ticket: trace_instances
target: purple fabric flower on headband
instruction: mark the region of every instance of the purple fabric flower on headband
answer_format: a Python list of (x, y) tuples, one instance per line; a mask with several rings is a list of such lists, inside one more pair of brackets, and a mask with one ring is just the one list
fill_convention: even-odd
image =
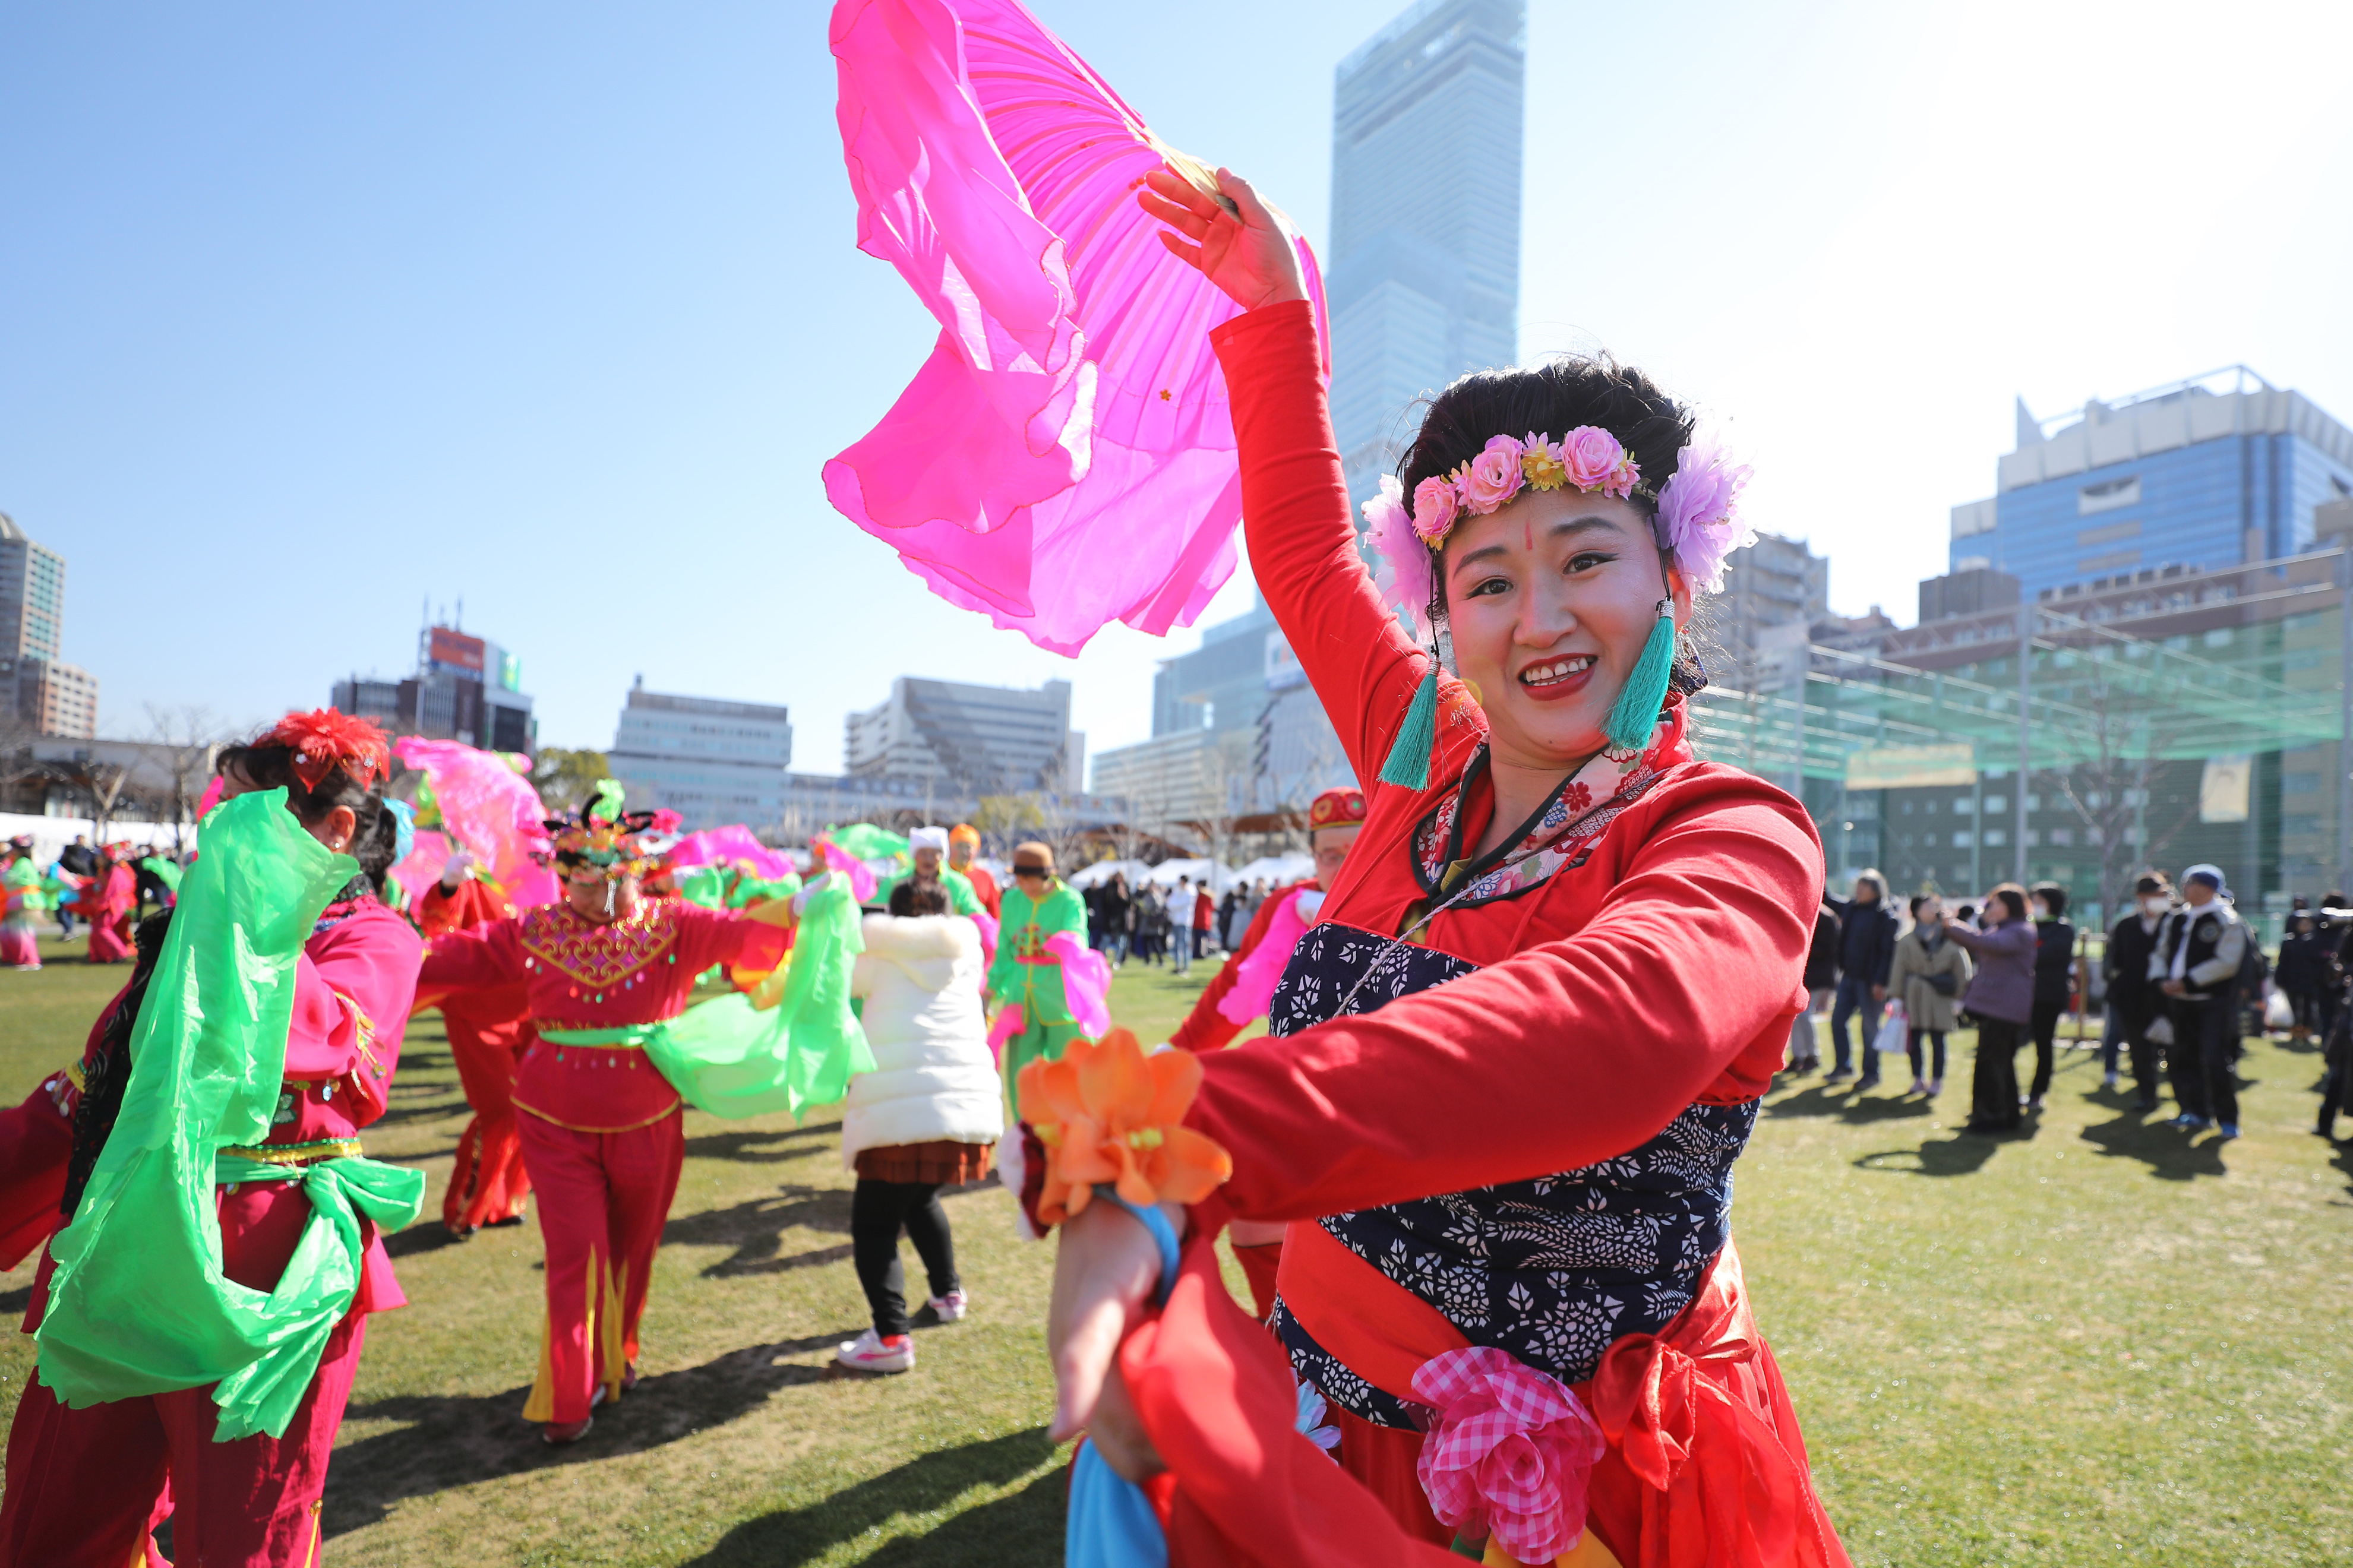
[(1402, 489), (1393, 475), (1384, 474), (1380, 478), (1381, 494), (1364, 503), (1361, 510), (1368, 525), (1369, 541), (1379, 563), (1375, 580), (1385, 601), (1405, 611), (1410, 618), (1417, 641), (1427, 641), (1430, 634), (1429, 609), (1433, 583), (1431, 557), (1404, 504)]
[(1733, 464), (1715, 432), (1698, 433), (1679, 453), (1675, 471), (1660, 491), (1657, 514), (1660, 529), (1676, 561), (1696, 590), (1713, 593), (1722, 590), (1724, 560), (1734, 551), (1754, 542), (1755, 531), (1737, 519), (1737, 496), (1752, 474), (1748, 466)]

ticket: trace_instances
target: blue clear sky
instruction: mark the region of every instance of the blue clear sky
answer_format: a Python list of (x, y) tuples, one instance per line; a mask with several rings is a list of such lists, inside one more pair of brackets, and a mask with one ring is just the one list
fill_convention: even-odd
[[(0, 508), (69, 560), (65, 655), (101, 678), (103, 731), (139, 734), (147, 705), (204, 704), (238, 722), (322, 701), (341, 673), (405, 670), (427, 599), (520, 654), (548, 743), (606, 745), (627, 684), (790, 704), (801, 767), (836, 767), (843, 713), (879, 701), (896, 673), (1028, 683), (1066, 674), (1094, 748), (1145, 736), (1153, 660), (1194, 645), (1110, 630), (1073, 665), (944, 605), (824, 504), (818, 468), (888, 406), (934, 333), (892, 271), (854, 251), (821, 4), (786, 5), (11, 7), (0, 19)], [(1603, 343), (1730, 418), (1757, 465), (1756, 519), (1833, 555), (1833, 604), (1911, 616), (1913, 582), (1942, 568), (1947, 509), (1989, 491), (2018, 393), (2047, 413), (2239, 360), (2353, 421), (2353, 124), (2341, 112), (2348, 7), (2033, 5), (1589, 7), (1532, 0), (1523, 352)], [(1389, 0), (1204, 0), (1157, 9), (1038, 0), (1035, 8), (1174, 143), (1247, 172), (1321, 240), (1327, 224), (1331, 68), (1397, 8)], [(1208, 619), (1248, 603), (1238, 580)]]

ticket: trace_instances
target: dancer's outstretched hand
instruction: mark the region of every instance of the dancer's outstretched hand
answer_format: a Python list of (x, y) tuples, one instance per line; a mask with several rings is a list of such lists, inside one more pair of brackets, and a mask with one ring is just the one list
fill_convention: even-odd
[[(1050, 1436), (1059, 1443), (1086, 1431), (1115, 1473), (1139, 1483), (1164, 1468), (1131, 1404), (1116, 1364), (1116, 1351), (1128, 1325), (1155, 1289), (1160, 1270), (1159, 1248), (1141, 1222), (1111, 1203), (1096, 1202), (1060, 1226), (1048, 1335), (1059, 1392)], [(1183, 1215), (1177, 1211), (1174, 1221), (1182, 1230)]]
[(1145, 212), (1171, 226), (1159, 235), (1169, 250), (1202, 272), (1216, 286), (1247, 310), (1307, 298), (1304, 276), (1295, 245), (1276, 216), (1243, 178), (1221, 167), (1215, 174), (1220, 192), (1234, 203), (1240, 216), (1228, 212), (1210, 195), (1166, 167), (1149, 173), (1137, 198)]

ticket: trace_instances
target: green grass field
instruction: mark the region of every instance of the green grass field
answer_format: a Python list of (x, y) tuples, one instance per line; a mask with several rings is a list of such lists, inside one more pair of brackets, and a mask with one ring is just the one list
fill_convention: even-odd
[[(1736, 1227), (1759, 1319), (1788, 1373), (1829, 1507), (1858, 1564), (2341, 1564), (2353, 1560), (2346, 1478), (2353, 1345), (2353, 1150), (2310, 1135), (2316, 1054), (2258, 1046), (2245, 1066), (2246, 1139), (2226, 1147), (2143, 1123), (2101, 1089), (2095, 1058), (2071, 1052), (2033, 1136), (1995, 1142), (1963, 1136), (1968, 1037), (1941, 1101), (1926, 1106), (1884, 1089), (1859, 1100), (1805, 1081), (1774, 1094), (1739, 1173)], [(343, 1564), (1039, 1564), (1059, 1561), (1062, 1452), (1043, 1436), (1051, 1399), (1041, 1329), (1051, 1254), (1017, 1239), (1008, 1197), (988, 1184), (948, 1199), (974, 1317), (919, 1332), (920, 1365), (903, 1378), (835, 1375), (829, 1353), (865, 1321), (848, 1247), (849, 1186), (831, 1122), (689, 1121), (688, 1159), (645, 1325), (644, 1382), (575, 1448), (547, 1450), (519, 1415), (539, 1347), (539, 1243), (530, 1226), (446, 1244), (434, 1216), (465, 1111), (437, 1018), (412, 1029), (390, 1109), (369, 1150), (427, 1172), (429, 1218), (392, 1243), (411, 1307), (375, 1318), (328, 1489), (329, 1561)], [(71, 1055), (123, 972), (83, 965), (76, 944), (38, 974), (0, 973), (0, 1091), (18, 1096)], [(1193, 984), (1130, 966), (1113, 1005), (1146, 1041), (1163, 1037), (1191, 1000)], [(10, 1409), (33, 1361), (29, 1339), (0, 1343), (0, 1405)], [(0, 1279), (0, 1305), (21, 1310), (31, 1265)]]

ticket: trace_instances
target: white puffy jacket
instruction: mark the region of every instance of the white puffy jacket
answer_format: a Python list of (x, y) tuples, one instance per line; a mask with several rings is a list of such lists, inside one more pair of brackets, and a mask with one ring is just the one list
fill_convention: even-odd
[(983, 965), (979, 930), (968, 916), (943, 915), (902, 918), (869, 914), (861, 922), (865, 951), (857, 958), (851, 991), (863, 1000), (862, 1024), (878, 1068), (851, 1079), (845, 1103), (842, 1148), (846, 1168), (862, 1149), (946, 1140), (977, 1143), (996, 1142), (1004, 1131), (1003, 1090), (987, 1046), (981, 993)]

